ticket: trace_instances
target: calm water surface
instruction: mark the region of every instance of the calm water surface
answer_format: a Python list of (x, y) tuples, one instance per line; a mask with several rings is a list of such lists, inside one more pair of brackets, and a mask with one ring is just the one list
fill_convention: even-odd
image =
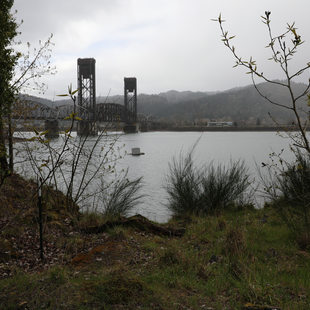
[(144, 186), (143, 191), (147, 196), (142, 204), (135, 209), (133, 213), (139, 213), (153, 220), (160, 222), (164, 222), (168, 220), (170, 216), (166, 206), (167, 200), (167, 195), (165, 190), (166, 178), (169, 168), (168, 164), (174, 156), (178, 156), (181, 151), (186, 152), (191, 149), (197, 140), (199, 140), (194, 153), (194, 159), (197, 164), (207, 164), (211, 162), (217, 163), (228, 164), (230, 160), (244, 159), (248, 167), (253, 178), (258, 179), (257, 171), (255, 163), (259, 165), (263, 162), (268, 162), (270, 152), (279, 152), (282, 148), (286, 149), (283, 156), (289, 160), (292, 156), (288, 150), (288, 140), (279, 136), (274, 132), (163, 132), (149, 132), (147, 133), (129, 134), (120, 136), (120, 143), (125, 145), (126, 151), (130, 153), (132, 147), (139, 147), (146, 155), (136, 156), (128, 155), (118, 163), (119, 167), (125, 168), (129, 167), (129, 177), (133, 178), (143, 176), (144, 182)]
[[(129, 178), (143, 177), (144, 186), (142, 190), (143, 194), (147, 195), (142, 204), (137, 206), (133, 213), (139, 213), (153, 220), (160, 222), (165, 222), (171, 216), (167, 208), (167, 194), (165, 188), (167, 175), (169, 171), (169, 163), (174, 157), (178, 157), (180, 152), (187, 153), (199, 139), (194, 152), (193, 158), (197, 166), (210, 163), (219, 164), (229, 164), (230, 160), (236, 160), (240, 159), (244, 160), (251, 174), (251, 177), (256, 180), (252, 184), (258, 183), (258, 175), (256, 163), (260, 166), (262, 162), (269, 162), (269, 153), (278, 151), (285, 149), (283, 157), (288, 160), (294, 158), (289, 151), (289, 141), (273, 132), (161, 132), (149, 132), (143, 133), (121, 135), (118, 142), (119, 146), (125, 145), (124, 150), (131, 154), (131, 149), (138, 146), (145, 155), (137, 156), (126, 155), (125, 157), (117, 162), (117, 170), (125, 169), (129, 168)], [(26, 175), (31, 175), (31, 170), (29, 165), (23, 170)], [(258, 206), (263, 203), (262, 199), (257, 196), (256, 202)], [(54, 146), (61, 143), (61, 138), (54, 140)], [(15, 157), (21, 159), (25, 156), (21, 153)], [(91, 139), (88, 143), (92, 144)]]

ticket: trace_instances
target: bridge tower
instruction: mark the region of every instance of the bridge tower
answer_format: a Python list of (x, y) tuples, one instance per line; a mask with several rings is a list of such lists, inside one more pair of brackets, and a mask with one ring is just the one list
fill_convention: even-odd
[(59, 124), (58, 115), (54, 112), (57, 112), (52, 108), (47, 107), (43, 108), (41, 106), (41, 112), (46, 115), (45, 116), (44, 127), (46, 132), (45, 136), (47, 139), (51, 139), (58, 138), (59, 136)]
[(137, 79), (134, 77), (130, 77), (126, 78), (125, 76), (124, 81), (124, 103), (126, 116), (125, 117), (126, 123), (124, 127), (124, 132), (129, 133), (137, 132)]
[(59, 124), (58, 119), (46, 119), (44, 123), (45, 131), (47, 131), (47, 134), (46, 132), (45, 137), (49, 139), (58, 138), (59, 136)]
[(93, 58), (80, 58), (77, 60), (78, 88), (78, 115), (82, 120), (78, 122), (78, 127), (77, 131), (78, 135), (82, 136), (89, 135), (97, 135), (96, 120), (96, 89), (95, 70), (95, 66), (96, 60)]

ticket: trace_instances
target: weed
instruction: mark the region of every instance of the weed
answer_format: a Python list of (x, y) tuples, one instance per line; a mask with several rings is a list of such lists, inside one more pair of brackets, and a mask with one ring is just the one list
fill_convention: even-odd
[(310, 235), (308, 233), (304, 232), (304, 233), (299, 234), (297, 238), (297, 243), (300, 249), (303, 250), (310, 250)]
[(64, 268), (62, 268), (57, 266), (50, 269), (49, 274), (49, 279), (53, 284), (57, 285), (61, 285), (65, 283), (67, 278), (66, 272), (65, 272)]
[(227, 225), (225, 220), (222, 218), (218, 218), (218, 224), (217, 226), (219, 231), (221, 231), (225, 230)]
[(83, 213), (80, 217), (79, 221), (77, 222), (77, 226), (82, 229), (87, 227), (98, 226), (99, 226), (105, 222), (105, 220), (102, 215), (97, 212), (96, 212), (86, 211), (88, 212), (83, 212)]
[(226, 236), (224, 250), (226, 255), (231, 258), (241, 256), (244, 252), (246, 247), (245, 242), (244, 235), (243, 231), (239, 228), (238, 227), (234, 227), (229, 230)]
[(98, 304), (107, 306), (124, 304), (122, 305), (137, 305), (141, 300), (145, 299), (147, 295), (151, 295), (152, 293), (141, 280), (124, 270), (120, 269), (107, 276), (106, 278), (101, 280), (97, 278), (92, 280), (92, 282), (88, 285), (88, 289), (94, 300)]

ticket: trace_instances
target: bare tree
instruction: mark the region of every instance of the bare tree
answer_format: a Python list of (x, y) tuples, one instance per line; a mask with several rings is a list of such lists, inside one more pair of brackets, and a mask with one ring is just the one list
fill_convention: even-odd
[[(236, 47), (231, 43), (235, 36), (229, 34), (227, 30), (224, 29), (223, 24), (225, 22), (220, 14), (218, 18), (212, 20), (219, 23), (222, 36), (222, 40), (224, 44), (231, 52), (236, 61), (235, 67), (243, 67), (248, 70), (247, 73), (251, 75), (252, 81), (255, 88), (261, 96), (267, 100), (271, 104), (290, 111), (293, 113), (294, 119), (297, 126), (298, 132), (297, 134), (288, 133), (289, 137), (292, 139), (293, 145), (299, 149), (307, 150), (305, 151), (310, 154), (310, 147), (309, 140), (306, 134), (307, 127), (309, 122), (308, 112), (304, 109), (300, 109), (297, 104), (299, 99), (308, 99), (308, 107), (310, 104), (310, 96), (309, 92), (310, 88), (310, 78), (302, 93), (295, 94), (292, 83), (294, 79), (310, 69), (310, 61), (303, 67), (292, 73), (289, 65), (291, 60), (294, 56), (298, 49), (304, 42), (301, 37), (297, 32), (297, 28), (295, 27), (295, 23), (287, 24), (287, 29), (279, 35), (274, 35), (272, 32), (270, 16), (272, 12), (266, 11), (262, 19), (267, 28), (269, 41), (267, 47), (271, 52), (271, 56), (270, 60), (276, 63), (281, 69), (285, 77), (284, 81), (275, 81), (266, 76), (263, 72), (259, 70), (256, 62), (251, 56), (248, 60), (244, 60), (236, 51)], [(288, 90), (290, 98), (290, 103), (286, 105), (280, 102), (275, 101), (269, 96), (263, 93), (258, 86), (255, 78), (257, 78), (268, 83), (280, 86), (284, 89)], [(302, 113), (305, 116), (303, 121)]]
[(56, 190), (60, 190), (65, 194), (66, 200), (63, 206), (70, 212), (75, 213), (80, 207), (97, 205), (106, 212), (111, 213), (121, 213), (125, 214), (144, 196), (137, 193), (141, 187), (142, 178), (129, 181), (126, 173), (122, 173), (116, 169), (117, 161), (123, 157), (122, 147), (118, 142), (119, 134), (112, 134), (107, 131), (108, 125), (100, 131), (97, 136), (84, 135), (78, 137), (74, 131), (75, 126), (81, 119), (76, 112), (76, 91), (72, 91), (71, 85), (68, 89), (68, 93), (61, 96), (69, 96), (73, 102), (73, 112), (65, 119), (70, 120), (70, 124), (68, 128), (62, 132), (58, 140), (50, 141), (45, 137), (46, 132), (40, 132), (35, 129), (34, 136), (27, 141), (29, 142), (24, 144), (28, 159), (26, 166), (31, 167), (32, 172), (28, 171), (27, 175), (39, 176), (42, 180), (42, 185), (52, 185)]
[[(287, 24), (286, 30), (279, 35), (275, 36), (272, 32), (270, 16), (272, 12), (266, 11), (262, 19), (267, 28), (269, 41), (267, 47), (271, 52), (271, 56), (269, 59), (279, 66), (285, 77), (284, 81), (276, 81), (267, 77), (262, 71), (258, 70), (258, 66), (252, 57), (248, 60), (243, 60), (238, 54), (235, 47), (231, 43), (234, 37), (229, 35), (223, 26), (224, 21), (220, 15), (216, 20), (219, 24), (222, 35), (222, 40), (224, 44), (231, 52), (236, 61), (235, 67), (244, 67), (251, 76), (253, 84), (259, 94), (271, 104), (287, 110), (291, 111), (297, 127), (297, 133), (286, 132), (292, 142), (291, 149), (294, 153), (295, 157), (295, 161), (291, 163), (283, 159), (282, 154), (283, 148), (279, 154), (273, 152), (270, 155), (271, 163), (268, 164), (262, 163), (262, 167), (267, 167), (268, 177), (263, 176), (260, 171), (260, 176), (263, 186), (263, 193), (269, 197), (274, 204), (274, 206), (289, 228), (295, 233), (297, 242), (303, 247), (307, 247), (310, 243), (310, 228), (309, 224), (310, 214), (309, 194), (310, 190), (310, 149), (309, 136), (307, 136), (307, 128), (309, 124), (309, 111), (306, 111), (306, 103), (310, 107), (310, 78), (301, 93), (295, 93), (293, 86), (293, 80), (310, 69), (310, 62), (301, 68), (292, 73), (290, 62), (294, 57), (299, 48), (304, 43), (294, 24)], [(276, 101), (261, 91), (256, 82), (255, 77), (270, 84), (278, 85), (289, 92), (290, 101), (288, 105)], [(305, 101), (301, 107), (298, 102), (301, 99)]]
[[(8, 136), (9, 158), (9, 168), (12, 172), (14, 167), (13, 148), (13, 139), (14, 129), (12, 125), (12, 114), (24, 116), (29, 109), (19, 96), (20, 92), (36, 91), (40, 94), (44, 93), (48, 87), (42, 80), (43, 77), (47, 75), (52, 75), (56, 73), (56, 68), (51, 63), (52, 48), (55, 44), (52, 42), (53, 34), (51, 34), (46, 41), (39, 41), (39, 47), (32, 47), (28, 41), (27, 44), (26, 52), (18, 54), (19, 58), (15, 66), (15, 72), (13, 80), (12, 78), (11, 88), (15, 94), (14, 101), (10, 104), (10, 108), (7, 116), (8, 126)], [(22, 44), (19, 41), (17, 45)]]

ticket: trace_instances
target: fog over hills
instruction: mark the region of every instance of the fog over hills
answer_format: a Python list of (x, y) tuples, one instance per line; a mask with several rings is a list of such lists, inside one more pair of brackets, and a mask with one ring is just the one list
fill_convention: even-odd
[[(148, 116), (161, 121), (183, 121), (188, 122), (201, 121), (207, 119), (211, 119), (250, 123), (258, 122), (262, 124), (269, 124), (273, 123), (271, 116), (281, 123), (288, 123), (293, 121), (294, 117), (293, 113), (289, 110), (284, 109), (271, 104), (268, 101), (261, 97), (252, 84), (245, 87), (241, 87), (219, 92), (203, 92), (181, 91), (171, 90), (167, 92), (156, 94), (138, 94), (138, 113)], [(278, 85), (266, 83), (258, 84), (258, 87), (262, 93), (272, 100), (285, 105), (289, 105), (290, 99), (290, 95), (288, 90)], [(52, 107), (67, 105), (71, 105), (72, 101), (68, 99), (53, 101), (33, 96), (21, 95), (21, 97), (29, 101), (38, 102), (46, 105)], [(116, 103), (123, 104), (123, 95), (118, 95), (109, 97), (97, 97), (97, 103), (111, 102)], [(301, 83), (293, 83), (293, 89), (295, 94), (300, 94), (305, 90), (306, 85)], [(306, 98), (299, 99), (299, 105), (304, 108), (307, 114)]]

